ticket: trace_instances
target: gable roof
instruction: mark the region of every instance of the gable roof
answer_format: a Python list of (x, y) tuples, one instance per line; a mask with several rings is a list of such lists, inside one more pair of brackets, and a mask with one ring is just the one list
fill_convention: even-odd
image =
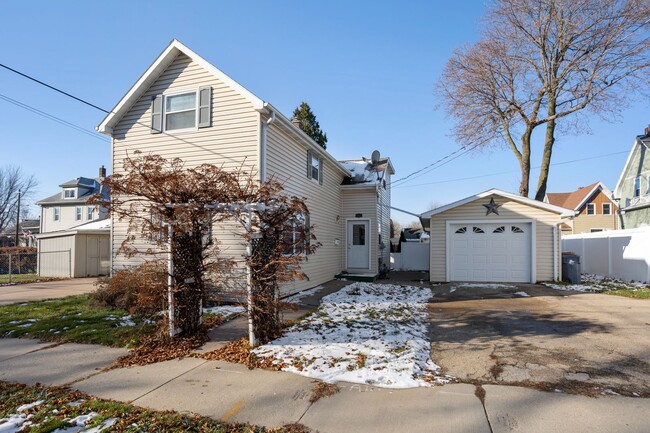
[(97, 128), (98, 132), (110, 135), (113, 127), (117, 124), (130, 108), (147, 90), (159, 77), (176, 58), (181, 53), (187, 56), (194, 62), (198, 64), (216, 77), (235, 90), (252, 104), (256, 110), (261, 110), (265, 107), (263, 101), (220, 70), (214, 66), (176, 39), (173, 39), (166, 49), (162, 52), (104, 119)]
[[(82, 194), (74, 198), (63, 198), (61, 192), (59, 192), (35, 203), (37, 205), (74, 205), (85, 204), (91, 196), (100, 193), (103, 199), (109, 199), (109, 193), (108, 186), (102, 183), (103, 178), (90, 178), (80, 177), (64, 183), (58, 186), (65, 188), (80, 186), (89, 188), (84, 192), (82, 189)], [(84, 181), (80, 181), (81, 178)]]
[[(351, 173), (350, 177), (344, 180), (345, 185), (373, 183), (383, 180), (386, 172), (388, 172), (392, 176), (395, 172), (389, 157), (382, 157), (375, 164), (369, 159), (364, 157), (359, 160), (347, 160), (339, 161), (339, 163)], [(383, 172), (385, 174), (379, 174)]]
[(639, 150), (641, 146), (645, 146), (650, 151), (650, 135), (640, 135), (637, 136), (624, 165), (618, 180), (614, 189), (614, 192), (617, 199), (620, 198), (620, 189), (631, 162), (637, 150)]
[(582, 208), (588, 200), (596, 191), (600, 190), (612, 201), (612, 192), (601, 182), (596, 182), (585, 187), (581, 187), (576, 191), (565, 193), (547, 193), (545, 199), (550, 204), (570, 209), (578, 210)]
[(429, 223), (425, 224), (425, 221), (430, 219), (432, 216), (477, 200), (493, 195), (497, 195), (522, 204), (542, 209), (551, 212), (556, 213), (563, 217), (571, 217), (575, 215), (575, 211), (558, 206), (524, 197), (497, 189), (494, 188), (475, 195), (470, 196), (447, 205), (439, 207), (421, 214), (420, 219), (422, 224), (425, 228), (429, 226)]

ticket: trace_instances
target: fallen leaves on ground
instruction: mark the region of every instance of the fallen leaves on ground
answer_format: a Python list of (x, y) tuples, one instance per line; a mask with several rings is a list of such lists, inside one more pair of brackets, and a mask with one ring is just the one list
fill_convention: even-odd
[(261, 368), (278, 371), (284, 367), (284, 364), (276, 361), (273, 357), (259, 357), (252, 353), (248, 339), (242, 337), (242, 339), (230, 342), (224, 346), (213, 351), (195, 356), (208, 360), (219, 360), (246, 365), (249, 369), (257, 368)]
[(209, 330), (217, 326), (222, 322), (221, 318), (216, 316), (206, 318), (198, 334), (190, 336), (181, 336), (171, 337), (162, 330), (154, 334), (142, 337), (139, 346), (133, 349), (127, 354), (117, 359), (108, 369), (139, 366), (175, 359), (187, 357), (196, 349), (202, 346), (205, 342), (209, 340), (207, 334)]

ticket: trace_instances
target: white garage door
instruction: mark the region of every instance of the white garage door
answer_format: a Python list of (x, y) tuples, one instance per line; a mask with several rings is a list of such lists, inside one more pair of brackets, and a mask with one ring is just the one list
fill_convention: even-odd
[(449, 267), (450, 281), (506, 282), (530, 282), (532, 265), (531, 248), (532, 223), (464, 223), (462, 224), (450, 224)]

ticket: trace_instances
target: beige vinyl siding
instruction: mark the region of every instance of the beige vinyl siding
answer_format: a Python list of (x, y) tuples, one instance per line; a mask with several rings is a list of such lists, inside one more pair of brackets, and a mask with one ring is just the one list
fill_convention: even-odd
[[(227, 169), (236, 169), (243, 165), (244, 169), (258, 172), (260, 117), (248, 100), (187, 57), (181, 53), (113, 128), (113, 142), (112, 149), (113, 173), (123, 173), (123, 161), (127, 154), (133, 155), (136, 150), (146, 153), (158, 154), (165, 158), (181, 158), (187, 167), (194, 167), (204, 163), (219, 165)], [(195, 130), (154, 134), (150, 133), (151, 115), (151, 100), (155, 95), (197, 90), (202, 86), (212, 86), (212, 126)], [(244, 247), (241, 238), (226, 227), (222, 231), (216, 230), (221, 250), (228, 256), (238, 258), (244, 253)], [(113, 218), (112, 252), (115, 252), (125, 238), (127, 230), (127, 222), (121, 222)], [(135, 262), (122, 256), (115, 256), (113, 260), (113, 268), (120, 268)], [(140, 246), (145, 247), (151, 246), (144, 241)]]
[[(535, 221), (536, 228), (535, 237), (536, 259), (535, 257), (536, 281), (542, 281), (553, 280), (553, 235), (554, 225), (560, 221), (559, 215), (539, 208), (529, 206), (494, 195), (477, 200), (448, 210), (436, 215), (431, 218), (430, 229), (431, 238), (430, 243), (430, 281), (446, 281), (446, 222), (454, 220), (479, 220), (486, 223), (502, 219), (531, 219)], [(488, 202), (492, 196), (495, 201), (503, 205), (498, 209), (499, 215), (485, 215), (485, 208), (481, 205)], [(559, 269), (561, 259), (558, 248), (558, 254), (556, 266)], [(559, 248), (559, 235), (557, 246)]]
[[(347, 221), (355, 219), (369, 219), (370, 243), (370, 271), (363, 272), (378, 273), (378, 237), (377, 210), (378, 206), (377, 193), (374, 183), (372, 186), (362, 188), (352, 187), (343, 189), (342, 194), (342, 244), (345, 249), (342, 254), (343, 269), (354, 272), (354, 269), (347, 269), (346, 257), (347, 245)], [(362, 217), (356, 218), (355, 214), (362, 214)]]
[(274, 123), (267, 128), (266, 151), (266, 178), (273, 178), (283, 183), (287, 194), (306, 198), (306, 204), (309, 210), (310, 222), (314, 228), (314, 234), (321, 245), (313, 255), (309, 255), (302, 265), (302, 270), (308, 276), (309, 280), (298, 280), (284, 284), (281, 290), (283, 295), (292, 293), (324, 283), (333, 279), (335, 275), (341, 271), (341, 257), (344, 243), (341, 231), (341, 195), (340, 186), (344, 175), (329, 161), (323, 158), (323, 181), (322, 185), (317, 181), (307, 177), (307, 148), (285, 133), (278, 124)]
[[(65, 230), (70, 228), (87, 222), (85, 218), (85, 209), (87, 207), (83, 204), (79, 204), (82, 208), (82, 220), (75, 220), (77, 205), (48, 206), (43, 208), (43, 218), (41, 224), (41, 232), (44, 233)], [(58, 221), (54, 221), (54, 207), (60, 207), (60, 218)]]
[[(594, 215), (585, 215), (581, 214), (575, 217), (573, 227), (573, 234), (590, 233), (592, 229), (614, 230), (618, 228), (618, 224), (617, 223), (618, 217), (615, 211), (610, 215), (604, 215), (600, 214)], [(598, 209), (599, 212), (602, 209)]]

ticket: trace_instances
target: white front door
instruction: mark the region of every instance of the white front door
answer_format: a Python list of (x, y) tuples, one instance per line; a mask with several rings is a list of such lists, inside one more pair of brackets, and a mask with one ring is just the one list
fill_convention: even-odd
[(466, 223), (449, 225), (449, 281), (502, 282), (530, 282), (532, 269), (532, 223), (494, 222), (496, 223)]
[(369, 223), (367, 220), (361, 221), (354, 220), (356, 221), (348, 221), (347, 228), (347, 269), (370, 269), (370, 254)]

